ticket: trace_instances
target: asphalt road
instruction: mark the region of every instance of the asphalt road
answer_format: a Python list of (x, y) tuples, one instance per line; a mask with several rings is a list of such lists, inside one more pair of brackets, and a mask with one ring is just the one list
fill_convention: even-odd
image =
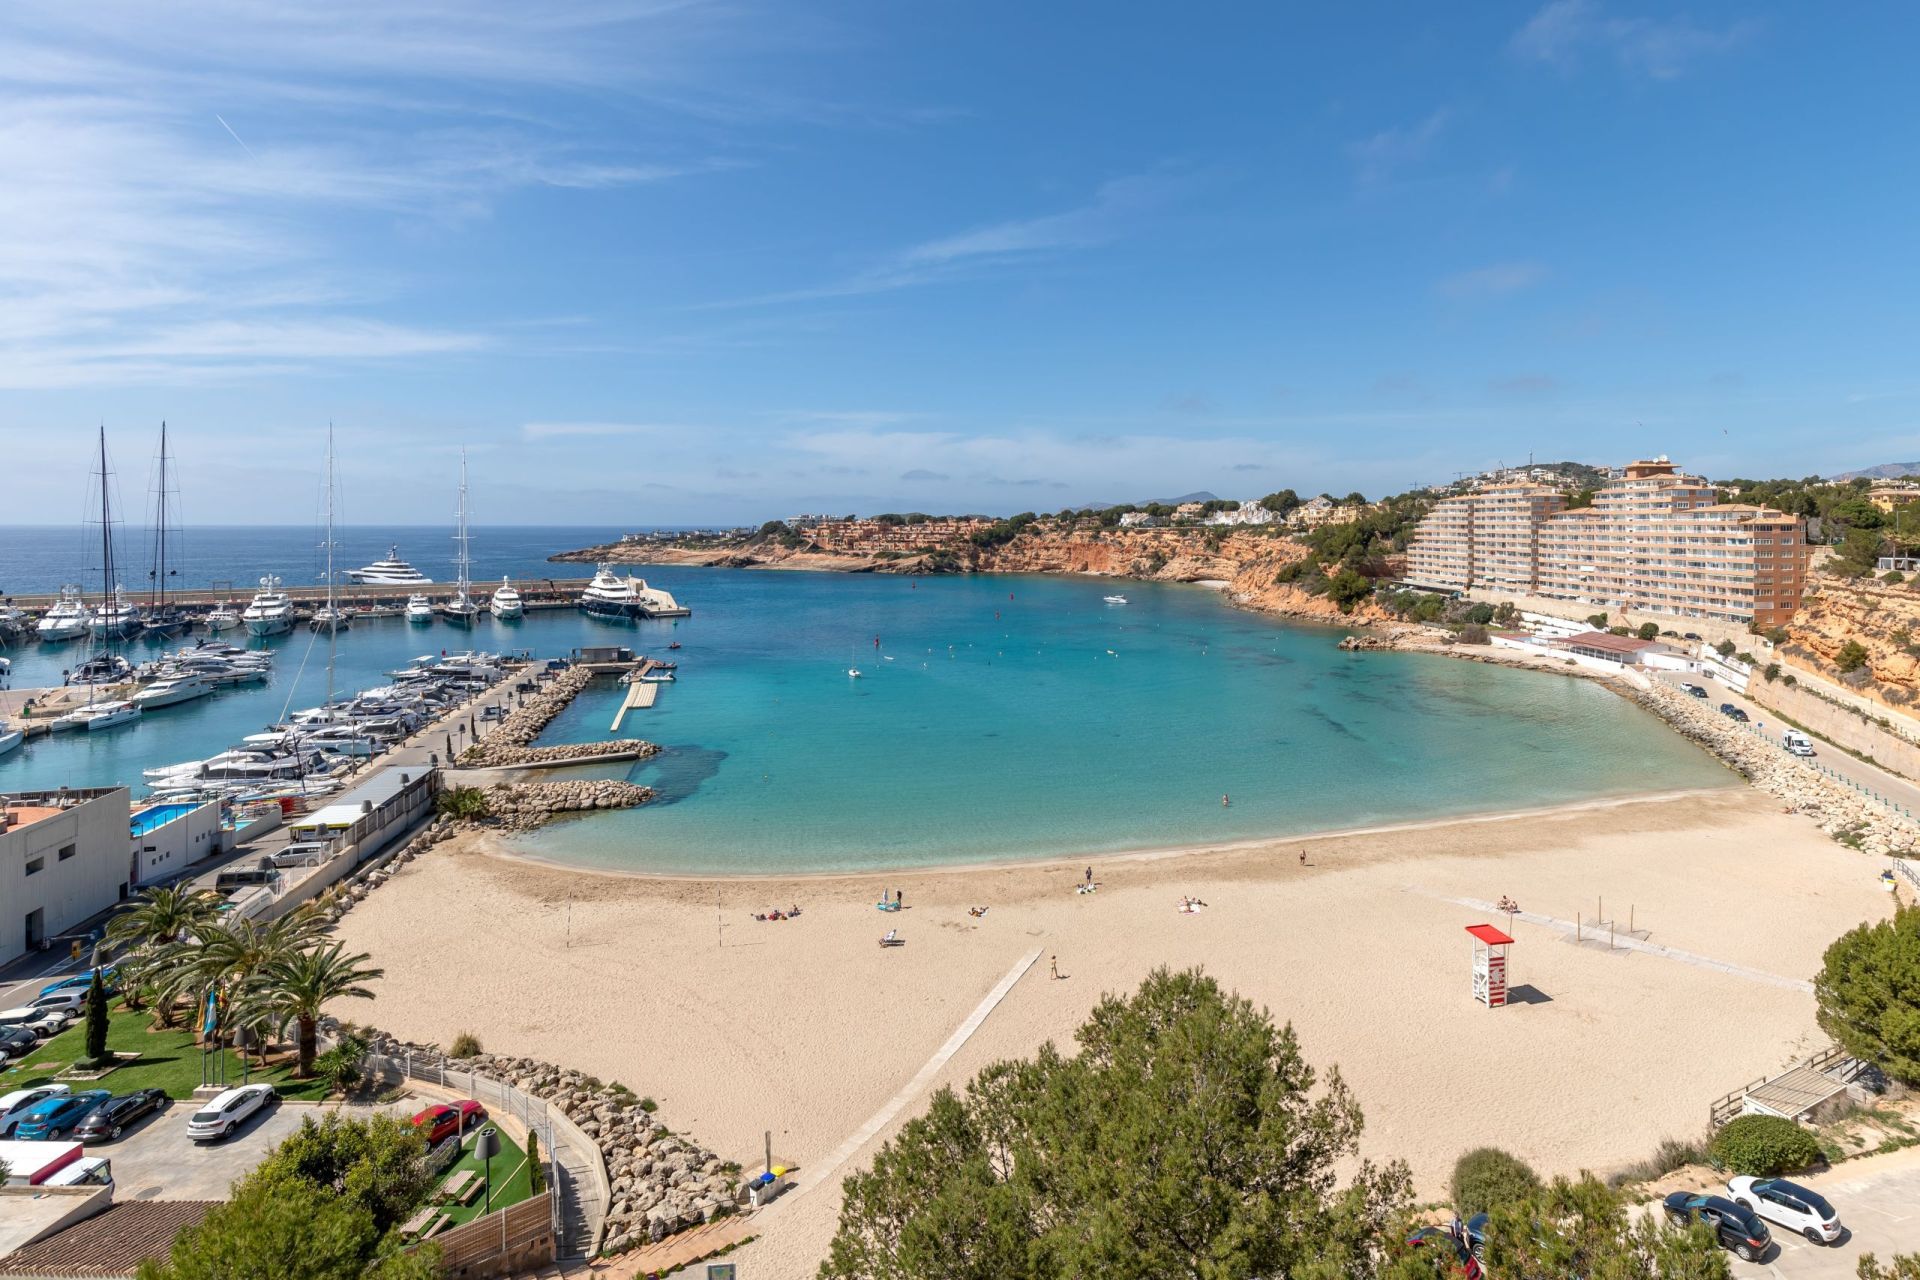
[(1776, 1245), (1773, 1254), (1760, 1263), (1743, 1263), (1728, 1254), (1735, 1277), (1767, 1277), (1779, 1280), (1853, 1280), (1859, 1257), (1871, 1252), (1885, 1265), (1894, 1254), (1920, 1252), (1920, 1148), (1849, 1162), (1824, 1174), (1806, 1175), (1793, 1179), (1820, 1192), (1835, 1208), (1846, 1231), (1837, 1245), (1819, 1246), (1769, 1223)]

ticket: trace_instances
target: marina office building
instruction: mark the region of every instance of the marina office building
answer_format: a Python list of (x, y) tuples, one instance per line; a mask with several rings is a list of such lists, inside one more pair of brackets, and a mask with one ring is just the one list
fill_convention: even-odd
[(0, 795), (0, 964), (16, 959), (129, 896), (129, 791), (125, 787)]
[(1503, 483), (1441, 501), (1420, 526), (1408, 551), (1407, 580), (1413, 585), (1448, 591), (1483, 590), (1510, 595), (1570, 600), (1605, 608), (1771, 626), (1784, 624), (1800, 605), (1809, 553), (1803, 519), (1764, 507), (1719, 503), (1713, 487), (1662, 457), (1630, 463), (1623, 477), (1594, 492), (1592, 506), (1569, 510), (1565, 492), (1530, 482)]

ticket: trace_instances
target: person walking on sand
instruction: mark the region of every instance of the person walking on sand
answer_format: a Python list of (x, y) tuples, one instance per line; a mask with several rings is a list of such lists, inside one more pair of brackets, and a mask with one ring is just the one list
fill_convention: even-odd
[(1050, 978), (1057, 981), (1060, 977), (1057, 966), (1057, 954), (1050, 956)]
[(1299, 862), (1303, 867), (1307, 865), (1307, 856), (1306, 852), (1303, 848), (1299, 853)]
[(1092, 882), (1092, 869), (1090, 865), (1085, 870), (1084, 880), (1089, 886)]

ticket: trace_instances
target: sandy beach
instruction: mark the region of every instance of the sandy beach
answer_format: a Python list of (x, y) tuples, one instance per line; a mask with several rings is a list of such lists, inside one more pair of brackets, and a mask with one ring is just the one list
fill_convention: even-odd
[[(405, 1038), (443, 1042), (470, 1031), (491, 1051), (547, 1057), (656, 1097), (663, 1121), (745, 1165), (757, 1162), (764, 1130), (773, 1130), (776, 1157), (826, 1179), (785, 1204), (747, 1254), (757, 1276), (810, 1276), (838, 1213), (837, 1180), (926, 1101), (922, 1088), (842, 1167), (822, 1162), (902, 1092), (990, 991), (1031, 954), (1039, 958), (930, 1080), (959, 1084), (988, 1062), (1067, 1038), (1102, 992), (1131, 989), (1153, 965), (1200, 966), (1297, 1028), (1310, 1061), (1342, 1071), (1367, 1110), (1366, 1152), (1409, 1161), (1423, 1193), (1439, 1193), (1455, 1156), (1482, 1142), (1511, 1148), (1548, 1173), (1607, 1168), (1641, 1157), (1663, 1136), (1699, 1133), (1711, 1100), (1821, 1043), (1807, 982), (1834, 935), (1889, 910), (1873, 860), (1839, 846), (1762, 795), (1737, 789), (1092, 863), (1098, 892), (1078, 894), (1085, 861), (864, 875), (718, 881), (589, 874), (511, 859), (488, 834), (466, 834), (410, 865), (341, 921), (340, 936), (386, 968), (375, 1007), (341, 1008)], [(1503, 894), (1522, 906), (1511, 967), (1518, 1005), (1491, 1012), (1470, 999), (1468, 925)], [(1572, 941), (1572, 922), (1602, 914), (1676, 956)], [(798, 904), (799, 920), (759, 923), (751, 914)], [(884, 915), (873, 906), (888, 891), (904, 892), (906, 911)], [(907, 945), (882, 950), (876, 940), (893, 926)], [(1197, 915), (1176, 910), (1183, 895), (1208, 903)]]

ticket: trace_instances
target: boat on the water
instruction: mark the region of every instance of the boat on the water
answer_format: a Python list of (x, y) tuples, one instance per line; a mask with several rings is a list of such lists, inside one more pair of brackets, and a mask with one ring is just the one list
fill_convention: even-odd
[(95, 731), (111, 728), (137, 720), (142, 712), (140, 707), (129, 701), (113, 700), (89, 703), (54, 720), (51, 726), (54, 730), (71, 729), (83, 729)]
[(433, 580), (399, 557), (397, 545), (392, 545), (389, 550), (388, 557), (357, 569), (349, 570), (347, 576), (353, 582), (371, 585), (402, 585), (411, 586), (430, 585)]
[(161, 428), (154, 499), (154, 558), (149, 571), (149, 600), (139, 628), (143, 637), (158, 640), (169, 639), (187, 630), (191, 620), (185, 612), (168, 598), (169, 579), (178, 575), (178, 568), (168, 566), (168, 536), (173, 494), (170, 478), (167, 427), (163, 420)]
[(503, 577), (501, 586), (493, 592), (488, 605), (489, 612), (496, 620), (507, 621), (520, 619), (524, 612), (524, 604), (517, 590), (512, 586), (510, 577)]
[(1129, 603), (1126, 597), (1121, 594), (1111, 594), (1103, 597), (1105, 603), (1112, 605), (1125, 605)]
[(59, 599), (37, 623), (35, 629), (37, 637), (43, 642), (57, 642), (78, 638), (86, 634), (88, 629), (89, 612), (82, 600), (82, 589), (77, 585), (61, 586)]
[(409, 596), (405, 610), (406, 621), (413, 624), (430, 624), (434, 617), (434, 610), (430, 598), (424, 594), (414, 594)]
[(650, 587), (645, 580), (629, 575), (623, 579), (616, 574), (609, 564), (596, 565), (596, 574), (582, 593), (580, 604), (583, 612), (593, 617), (621, 621), (650, 618), (690, 616), (691, 610), (679, 604), (666, 590)]
[(187, 672), (157, 680), (133, 695), (131, 703), (143, 711), (173, 705), (206, 696), (214, 692), (215, 686), (205, 675)]
[(124, 588), (116, 586), (88, 616), (88, 632), (96, 638), (105, 641), (125, 639), (139, 632), (142, 627), (143, 620), (140, 608), (124, 598)]
[(117, 654), (99, 653), (88, 658), (66, 673), (66, 684), (80, 686), (92, 686), (118, 683), (129, 679), (133, 673), (131, 664), (123, 657)]
[(470, 595), (470, 565), (467, 504), (468, 492), (466, 455), (463, 447), (461, 454), (459, 491), (455, 539), (457, 548), (456, 559), (457, 578), (454, 595), (441, 609), (443, 616), (452, 625), (469, 628), (473, 626), (480, 611)]
[(217, 606), (206, 615), (204, 621), (209, 632), (216, 633), (239, 626), (242, 620), (239, 611), (234, 608), (231, 601), (226, 601)]
[(0, 721), (0, 755), (4, 755), (21, 745), (24, 740), (24, 731), (18, 728), (11, 728), (4, 723)]
[(267, 637), (288, 632), (292, 626), (293, 605), (291, 599), (282, 588), (280, 577), (268, 574), (259, 580), (260, 589), (240, 616), (251, 636)]

